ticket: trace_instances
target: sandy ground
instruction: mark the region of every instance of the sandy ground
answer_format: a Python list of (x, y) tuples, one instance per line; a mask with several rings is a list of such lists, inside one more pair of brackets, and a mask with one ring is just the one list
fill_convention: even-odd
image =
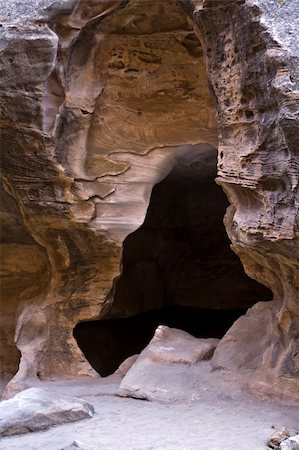
[(262, 401), (246, 394), (239, 395), (235, 398), (208, 389), (206, 395), (202, 395), (200, 400), (183, 403), (164, 404), (114, 396), (120, 379), (112, 375), (111, 377), (85, 380), (57, 380), (40, 384), (50, 386), (56, 391), (78, 396), (85, 399), (94, 405), (95, 411), (93, 418), (78, 422), (54, 427), (46, 431), (4, 438), (0, 439), (0, 450), (59, 450), (77, 440), (89, 445), (96, 450), (240, 450), (266, 450), (266, 439), (273, 433), (272, 426), (278, 427), (285, 426), (293, 432), (299, 431), (299, 408), (285, 406), (267, 401)]

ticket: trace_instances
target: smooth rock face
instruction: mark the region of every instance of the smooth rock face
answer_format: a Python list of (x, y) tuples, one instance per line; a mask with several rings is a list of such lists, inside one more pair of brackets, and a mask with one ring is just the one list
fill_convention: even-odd
[[(299, 345), (298, 332), (299, 317), (298, 278), (298, 216), (298, 92), (299, 88), (298, 71), (298, 35), (287, 27), (286, 15), (291, 14), (297, 27), (299, 23), (298, 7), (294, 1), (281, 3), (268, 0), (249, 2), (227, 2), (220, 15), (214, 2), (205, 2), (208, 8), (198, 11), (197, 16), (208, 53), (208, 69), (218, 103), (218, 117), (219, 135), (218, 182), (223, 186), (231, 204), (225, 218), (226, 229), (232, 242), (232, 248), (239, 255), (248, 274), (271, 288), (276, 302), (271, 320), (258, 333), (262, 339), (255, 339), (250, 330), (239, 327), (239, 351), (248, 355), (248, 347), (251, 346), (252, 363), (245, 362), (253, 367), (259, 353), (259, 367), (253, 378), (259, 379), (258, 386), (255, 382), (253, 390), (259, 390), (264, 394), (283, 396), (298, 402), (299, 363), (298, 354)], [(239, 365), (240, 353), (233, 350), (235, 344), (233, 340), (228, 364), (228, 341), (225, 337), (225, 367), (234, 372)], [(271, 314), (264, 309), (253, 313), (259, 315), (267, 314), (270, 319)], [(252, 325), (253, 315), (250, 319), (243, 322), (244, 327)], [(221, 345), (214, 358), (221, 358)], [(246, 333), (251, 340), (242, 339)]]
[(200, 361), (210, 359), (219, 341), (218, 339), (198, 339), (181, 330), (174, 329), (164, 326), (159, 326), (149, 344), (139, 356), (136, 361), (129, 370), (123, 379), (118, 390), (118, 395), (145, 399), (162, 401), (166, 400), (193, 399), (196, 394), (194, 384), (198, 381), (194, 372), (189, 368)]
[(54, 394), (50, 389), (31, 388), (17, 394), (14, 398), (0, 402), (0, 436), (6, 436), (25, 433), (35, 431), (43, 430), (55, 425), (76, 421), (92, 417), (94, 409), (91, 405), (83, 400), (73, 397)]
[(219, 339), (198, 339), (181, 330), (174, 329), (161, 325), (157, 329), (152, 340), (150, 341), (149, 345), (142, 353), (142, 357), (149, 357), (153, 362), (171, 364), (185, 364), (189, 365), (194, 364), (204, 359), (210, 359), (212, 356), (219, 341)]
[[(233, 369), (237, 371), (257, 370), (262, 365), (263, 348), (271, 345), (272, 337), (265, 333), (265, 329), (273, 322), (278, 309), (277, 302), (258, 303), (247, 312), (246, 315), (240, 317), (227, 332), (219, 344), (213, 356), (212, 363), (215, 369)], [(245, 345), (249, 342), (255, 342), (255, 345)]]
[[(215, 353), (214, 365), (232, 371), (249, 370), (252, 376), (252, 390), (298, 400), (299, 364), (299, 309), (298, 180), (299, 104), (298, 38), (299, 14), (297, 0), (218, 0), (152, 1), (145, 4), (143, 0), (57, 1), (46, 0), (23, 2), (1, 2), (0, 57), (2, 99), (0, 108), (2, 197), (6, 199), (1, 211), (6, 230), (1, 246), (5, 267), (1, 274), (1, 330), (0, 363), (5, 375), (15, 375), (22, 354), (15, 385), (30, 377), (55, 375), (96, 376), (72, 336), (77, 322), (101, 319), (111, 308), (116, 280), (121, 271), (122, 241), (143, 223), (153, 185), (165, 177), (177, 163), (178, 155), (186, 145), (205, 151), (218, 148), (218, 182), (227, 194), (230, 204), (225, 217), (225, 226), (234, 250), (241, 259), (246, 273), (273, 291), (274, 302), (271, 306), (254, 308), (224, 339)], [(260, 339), (251, 330), (252, 323)]]
[[(1, 35), (3, 76), (1, 80), (5, 92), (1, 114), (1, 144), (3, 148), (2, 168), (5, 190), (13, 196), (19, 206), (26, 231), (45, 255), (48, 270), (41, 290), (34, 286), (40, 281), (39, 272), (32, 282), (32, 293), (23, 288), (22, 277), (7, 282), (8, 293), (12, 285), (19, 289), (13, 306), (5, 291), (1, 307), (7, 330), (3, 338), (3, 360), (10, 359), (4, 350), (7, 342), (11, 347), (14, 341), (23, 356), (15, 384), (29, 377), (54, 375), (91, 376), (96, 375), (81, 353), (73, 336), (73, 330), (77, 322), (102, 318), (113, 299), (113, 282), (119, 274), (122, 250), (121, 240), (143, 223), (153, 185), (167, 174), (176, 163), (176, 152), (186, 145), (198, 146), (206, 151), (217, 144), (215, 105), (206, 76), (202, 47), (184, 11), (173, 1), (147, 3), (147, 15), (143, 14), (143, 2), (97, 1), (90, 5), (79, 1), (72, 10), (72, 2), (45, 2), (34, 9), (32, 2), (19, 10), (17, 1), (2, 7), (3, 24)], [(19, 353), (15, 350), (14, 362), (5, 362), (11, 374), (16, 373)], [(38, 269), (31, 267), (33, 259), (27, 258), (31, 273)]]
[(127, 373), (131, 368), (136, 361), (139, 355), (133, 355), (129, 357), (124, 361), (122, 363), (118, 368), (115, 373), (116, 374), (120, 376), (125, 376)]

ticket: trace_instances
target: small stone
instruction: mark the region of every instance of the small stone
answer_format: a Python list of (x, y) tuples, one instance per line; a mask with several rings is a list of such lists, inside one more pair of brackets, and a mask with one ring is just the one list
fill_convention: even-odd
[(268, 441), (268, 446), (273, 449), (274, 449), (278, 448), (281, 443), (282, 442), (290, 437), (290, 433), (284, 426), (283, 428), (279, 430), (274, 432), (271, 436)]
[(74, 440), (71, 445), (67, 446), (60, 450), (100, 450), (100, 447), (96, 447), (93, 445), (87, 444), (77, 440)]
[(293, 436), (281, 442), (280, 446), (280, 450), (299, 450), (299, 434), (294, 436)]

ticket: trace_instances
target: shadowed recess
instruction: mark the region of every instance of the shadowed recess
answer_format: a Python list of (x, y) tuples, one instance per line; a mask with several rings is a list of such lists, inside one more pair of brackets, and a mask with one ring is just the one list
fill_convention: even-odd
[(239, 259), (232, 251), (223, 223), (223, 217), (229, 204), (227, 199), (221, 188), (215, 184), (216, 168), (216, 149), (197, 152), (187, 152), (177, 159), (177, 164), (168, 176), (153, 188), (150, 202), (144, 223), (138, 230), (128, 236), (124, 242), (123, 257), (123, 271), (116, 285), (114, 301), (111, 308), (104, 321), (79, 323), (73, 332), (81, 349), (93, 367), (102, 375), (107, 375), (113, 372), (126, 357), (142, 350), (151, 338), (156, 327), (160, 324), (164, 324), (183, 329), (198, 337), (222, 337), (236, 319), (250, 307), (261, 300), (270, 300), (273, 294), (266, 288), (247, 276)]

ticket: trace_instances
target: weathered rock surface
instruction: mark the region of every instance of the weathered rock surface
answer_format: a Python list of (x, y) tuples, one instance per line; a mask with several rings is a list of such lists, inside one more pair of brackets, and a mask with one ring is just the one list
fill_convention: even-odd
[[(226, 229), (232, 242), (232, 248), (239, 255), (248, 274), (271, 288), (275, 298), (274, 314), (264, 329), (260, 328), (258, 334), (261, 338), (244, 342), (238, 349), (246, 354), (250, 342), (253, 367), (259, 353), (260, 364), (255, 377), (260, 379), (259, 387), (255, 384), (254, 388), (270, 395), (287, 395), (298, 402), (299, 363), (298, 356), (298, 272), (298, 154), (297, 150), (298, 136), (298, 34), (287, 26), (286, 16), (291, 13), (298, 27), (299, 17), (296, 2), (279, 2), (264, 0), (249, 2), (227, 2), (221, 19), (211, 1), (206, 9), (197, 13), (208, 52), (208, 67), (218, 104), (219, 148), (218, 171), (218, 181), (223, 187), (231, 203), (225, 218)], [(235, 343), (231, 340), (232, 350), (226, 368), (234, 372), (240, 361), (240, 353), (232, 352)], [(252, 333), (240, 328), (240, 344), (244, 335)], [(243, 323), (244, 327), (253, 323), (251, 319)], [(221, 347), (214, 358), (220, 358)], [(225, 360), (228, 348), (225, 344)], [(221, 55), (225, 55), (223, 62)]]
[[(232, 369), (238, 371), (256, 370), (262, 365), (263, 349), (268, 346), (270, 347), (272, 342), (272, 336), (264, 331), (274, 322), (279, 306), (274, 300), (273, 302), (258, 303), (236, 321), (219, 343), (213, 357), (212, 363), (215, 369)], [(249, 342), (255, 342), (255, 345), (245, 345)]]
[(123, 379), (118, 390), (118, 395), (145, 399), (162, 401), (166, 400), (193, 399), (196, 395), (196, 384), (198, 380), (194, 371), (189, 368), (200, 361), (210, 359), (219, 341), (216, 339), (198, 339), (181, 330), (174, 329), (164, 326), (159, 326), (149, 344), (138, 357)]
[(290, 437), (290, 433), (284, 426), (283, 428), (274, 432), (271, 436), (268, 441), (268, 446), (271, 448), (277, 448), (282, 442)]
[(0, 436), (6, 436), (47, 429), (52, 426), (69, 422), (73, 422), (92, 417), (94, 409), (90, 404), (83, 400), (73, 397), (55, 394), (49, 389), (31, 388), (17, 394), (14, 398), (0, 402)]
[(177, 154), (178, 160), (177, 164), (167, 177), (153, 188), (149, 205), (144, 222), (140, 228), (126, 238), (123, 247), (122, 273), (116, 284), (113, 304), (109, 312), (110, 317), (122, 317), (143, 311), (161, 308), (164, 304), (214, 310), (226, 310), (248, 308), (254, 305), (258, 299), (268, 300), (272, 299), (272, 293), (246, 275), (239, 258), (231, 251), (230, 243), (223, 224), (223, 218), (229, 203), (222, 189), (215, 183), (217, 159), (217, 150), (198, 149), (194, 146), (187, 146)]
[[(298, 179), (299, 105), (298, 36), (299, 16), (297, 0), (218, 0), (150, 1), (134, 0), (85, 1), (49, 0), (23, 2), (15, 1), (0, 3), (1, 127), (1, 175), (3, 183), (1, 213), (5, 226), (1, 248), (5, 269), (2, 273), (0, 363), (4, 375), (13, 375), (18, 369), (15, 384), (29, 377), (56, 375), (96, 376), (72, 336), (77, 322), (102, 319), (112, 305), (116, 279), (121, 272), (122, 240), (143, 223), (153, 185), (165, 177), (176, 164), (184, 146), (204, 152), (218, 148), (218, 182), (227, 194), (230, 204), (224, 221), (233, 249), (241, 259), (246, 273), (273, 291), (275, 301), (266, 307), (257, 306), (225, 337), (215, 353), (214, 365), (233, 371), (248, 371), (252, 376), (252, 389), (298, 400), (299, 366), (299, 310)], [(251, 330), (252, 323), (259, 339)]]
[(118, 368), (115, 373), (116, 374), (123, 377), (124, 376), (126, 375), (128, 371), (129, 371), (136, 361), (139, 355), (133, 355), (129, 357), (118, 367)]
[[(127, 3), (120, 1), (86, 3), (78, 1), (72, 10), (73, 2), (40, 2), (35, 10), (32, 2), (19, 11), (17, 1), (2, 7), (3, 24), (1, 35), (3, 76), (1, 80), (4, 93), (1, 112), (3, 157), (2, 174), (6, 191), (16, 199), (26, 231), (45, 255), (49, 270), (42, 289), (33, 295), (23, 290), (22, 277), (10, 281), (18, 290), (13, 303), (5, 295), (2, 304), (8, 329), (3, 339), (12, 346), (14, 342), (23, 355), (16, 381), (29, 377), (55, 374), (76, 376), (95, 375), (73, 337), (73, 329), (79, 321), (101, 318), (111, 303), (113, 282), (120, 272), (121, 240), (143, 222), (152, 186), (169, 172), (176, 162), (175, 153), (180, 146), (188, 144), (212, 148), (217, 142), (215, 106), (206, 77), (202, 48), (184, 12), (174, 1), (148, 3), (147, 15), (141, 14), (142, 2)], [(10, 367), (11, 374), (17, 370), (18, 351)], [(4, 351), (3, 360), (8, 357)]]
[(292, 436), (289, 438), (281, 442), (280, 446), (278, 447), (282, 450), (299, 450), (299, 435), (295, 435), (297, 436)]

